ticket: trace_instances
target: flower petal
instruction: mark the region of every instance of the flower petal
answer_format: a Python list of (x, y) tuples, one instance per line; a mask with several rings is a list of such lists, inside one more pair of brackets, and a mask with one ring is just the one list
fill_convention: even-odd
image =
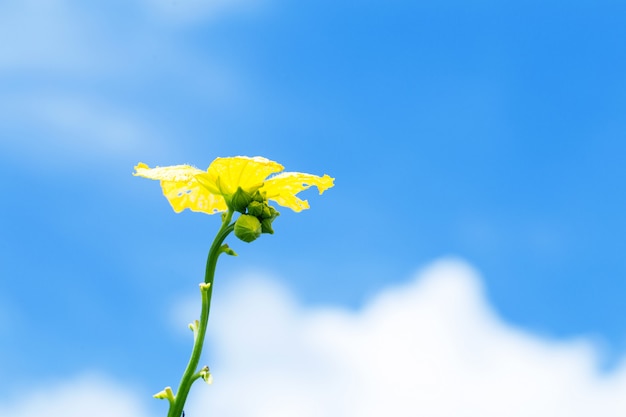
[(257, 157), (235, 156), (237, 157), (220, 158), (216, 158), (210, 165), (206, 173), (200, 175), (203, 181), (216, 184), (221, 194), (226, 196), (234, 194), (239, 186), (246, 192), (253, 192), (260, 187), (269, 175), (282, 171), (284, 168), (281, 164), (262, 157)]
[(187, 208), (193, 211), (211, 214), (228, 210), (223, 197), (213, 194), (198, 182), (194, 176), (205, 172), (197, 168), (187, 165), (179, 165), (173, 166), (149, 168), (145, 163), (139, 163), (135, 168), (133, 175), (160, 181), (164, 196), (167, 198), (175, 212), (179, 213)]
[(191, 180), (196, 174), (204, 172), (204, 171), (189, 165), (177, 165), (171, 166), (150, 168), (146, 163), (139, 163), (134, 167), (135, 171), (133, 175), (155, 180), (173, 181), (180, 182), (185, 182)]
[(266, 193), (266, 197), (274, 201), (280, 205), (290, 208), (297, 212), (309, 208), (308, 201), (299, 199), (296, 194), (313, 186), (317, 187), (320, 195), (327, 189), (333, 187), (334, 178), (327, 175), (320, 177), (315, 175), (295, 172), (285, 172), (277, 175), (267, 180), (261, 188), (261, 191)]

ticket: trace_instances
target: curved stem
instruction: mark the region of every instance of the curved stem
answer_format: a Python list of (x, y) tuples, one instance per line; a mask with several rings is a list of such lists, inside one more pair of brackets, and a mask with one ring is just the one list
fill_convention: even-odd
[(234, 229), (234, 224), (230, 224), (233, 214), (230, 209), (223, 218), (222, 225), (215, 238), (210, 248), (207, 259), (204, 284), (200, 284), (202, 299), (202, 305), (199, 323), (190, 359), (181, 379), (178, 390), (174, 402), (170, 404), (170, 408), (168, 412), (168, 417), (181, 417), (186, 399), (192, 384), (197, 379), (195, 377), (203, 346), (209, 316), (215, 271), (218, 257), (222, 252), (222, 244), (225, 239)]

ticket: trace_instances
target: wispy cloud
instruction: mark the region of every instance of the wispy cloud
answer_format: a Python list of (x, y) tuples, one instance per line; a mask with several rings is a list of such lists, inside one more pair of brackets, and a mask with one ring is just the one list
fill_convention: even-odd
[(88, 96), (63, 94), (43, 94), (4, 96), (0, 101), (0, 119), (4, 132), (0, 141), (0, 148), (9, 153), (28, 154), (28, 158), (50, 163), (64, 163), (69, 159), (89, 159), (123, 155), (135, 152), (139, 149), (165, 150), (156, 126), (152, 126), (132, 109), (124, 109)]
[(102, 47), (106, 39), (96, 31), (97, 25), (93, 25), (93, 19), (87, 14), (71, 6), (65, 0), (44, 0), (40, 1), (27, 0), (18, 2), (3, 2), (0, 6), (0, 37), (5, 40), (0, 45), (0, 71), (47, 71), (51, 73), (64, 72), (79, 73), (85, 71), (97, 71), (103, 67), (104, 58), (109, 55)]
[(459, 261), (445, 260), (431, 265), (407, 285), (383, 291), (359, 312), (322, 308), (309, 309), (299, 305), (287, 291), (271, 281), (252, 278), (232, 286), (227, 294), (217, 292), (211, 327), (215, 357), (210, 360), (215, 378), (214, 386), (198, 390), (189, 406), (190, 415), (209, 409), (218, 415), (241, 416), (412, 416), (551, 417), (559, 415), (587, 417), (591, 415), (622, 416), (626, 411), (626, 368), (622, 366), (608, 376), (597, 371), (595, 350), (590, 342), (583, 340), (565, 342), (549, 340), (522, 331), (502, 321), (491, 308), (483, 295), (478, 275), (471, 267)]
[(228, 15), (237, 14), (246, 14), (257, 12), (260, 8), (270, 0), (162, 0), (139, 0), (147, 9), (163, 20), (179, 23), (183, 23), (212, 20)]
[(0, 415), (15, 417), (111, 417), (149, 417), (148, 413), (141, 405), (140, 396), (128, 386), (123, 386), (105, 377), (91, 374), (87, 374), (66, 381), (54, 383), (49, 382), (43, 386), (33, 377), (34, 390), (24, 393), (13, 402), (6, 404), (0, 404)]
[[(194, 108), (233, 106), (246, 98), (240, 72), (217, 59), (207, 59), (176, 36), (176, 30), (163, 29), (151, 16), (155, 9), (180, 8), (196, 17), (202, 7), (232, 7), (229, 2), (198, 2), (138, 1), (125, 5), (127, 12), (133, 11), (134, 22), (116, 21), (118, 26), (112, 27), (113, 16), (101, 16), (87, 5), (77, 6), (65, 0), (27, 1), (0, 3), (0, 38), (11, 41), (0, 43), (0, 73), (7, 80), (0, 88), (0, 148), (6, 156), (18, 151), (20, 156), (41, 161), (65, 160), (73, 155), (123, 155), (138, 149), (149, 150), (153, 153), (171, 155), (183, 126), (171, 126), (180, 120), (180, 116), (163, 119), (163, 109), (154, 100), (154, 85), (170, 85), (175, 92), (166, 91), (159, 95), (159, 100), (176, 100)], [(102, 13), (114, 13), (118, 6), (102, 7)], [(178, 104), (170, 108), (177, 112), (181, 108)]]

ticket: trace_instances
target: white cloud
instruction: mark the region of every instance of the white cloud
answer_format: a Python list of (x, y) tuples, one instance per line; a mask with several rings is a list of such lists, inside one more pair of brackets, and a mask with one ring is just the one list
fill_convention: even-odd
[(10, 404), (0, 404), (0, 416), (23, 417), (118, 417), (148, 417), (148, 413), (140, 406), (139, 395), (127, 387), (123, 387), (104, 377), (95, 375), (84, 375), (71, 380), (43, 385), (35, 380), (34, 385), (39, 384), (33, 391), (25, 393)]
[(626, 414), (626, 367), (622, 366), (611, 374), (602, 375), (595, 368), (596, 354), (590, 343), (584, 340), (560, 342), (539, 338), (504, 323), (487, 305), (476, 272), (460, 261), (444, 260), (433, 264), (408, 284), (383, 291), (358, 313), (326, 308), (306, 309), (298, 305), (285, 289), (266, 279), (251, 279), (232, 285), (228, 291), (217, 291), (210, 326), (210, 340), (216, 355), (209, 361), (216, 379), (212, 387), (195, 387), (187, 408), (190, 415), (213, 414), (228, 417), (334, 416), (353, 417), (379, 416), (486, 417), (622, 416)]
[[(358, 312), (327, 308), (304, 308), (282, 287), (270, 279), (254, 277), (234, 282), (216, 292), (209, 340), (215, 353), (210, 363), (216, 380), (212, 386), (196, 384), (185, 409), (188, 416), (217, 415), (224, 417), (393, 416), (464, 417), (586, 417), (590, 416), (617, 417), (626, 414), (626, 365), (605, 376), (597, 372), (593, 347), (586, 341), (555, 342), (531, 335), (504, 323), (487, 305), (476, 272), (460, 261), (444, 260), (435, 263), (417, 275), (415, 280), (403, 286), (384, 290)], [(25, 417), (148, 417), (145, 408), (147, 395), (98, 375), (84, 375), (68, 381), (46, 383), (6, 404), (0, 404), (0, 416)], [(197, 308), (195, 296), (193, 302), (179, 305), (177, 314), (191, 321)]]

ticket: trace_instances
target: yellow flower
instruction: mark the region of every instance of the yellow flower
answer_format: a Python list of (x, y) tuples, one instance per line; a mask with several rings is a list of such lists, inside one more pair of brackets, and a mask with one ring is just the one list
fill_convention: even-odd
[(333, 186), (334, 179), (327, 175), (321, 177), (305, 173), (288, 172), (270, 176), (284, 169), (282, 165), (262, 157), (252, 157), (238, 156), (226, 158), (216, 158), (206, 171), (187, 165), (150, 168), (145, 163), (140, 163), (136, 166), (133, 175), (160, 181), (163, 193), (177, 213), (187, 208), (194, 211), (212, 214), (228, 210), (228, 203), (232, 195), (240, 188), (249, 193), (259, 190), (267, 199), (298, 212), (309, 207), (308, 201), (297, 198), (296, 194), (315, 185), (321, 194), (327, 189)]

